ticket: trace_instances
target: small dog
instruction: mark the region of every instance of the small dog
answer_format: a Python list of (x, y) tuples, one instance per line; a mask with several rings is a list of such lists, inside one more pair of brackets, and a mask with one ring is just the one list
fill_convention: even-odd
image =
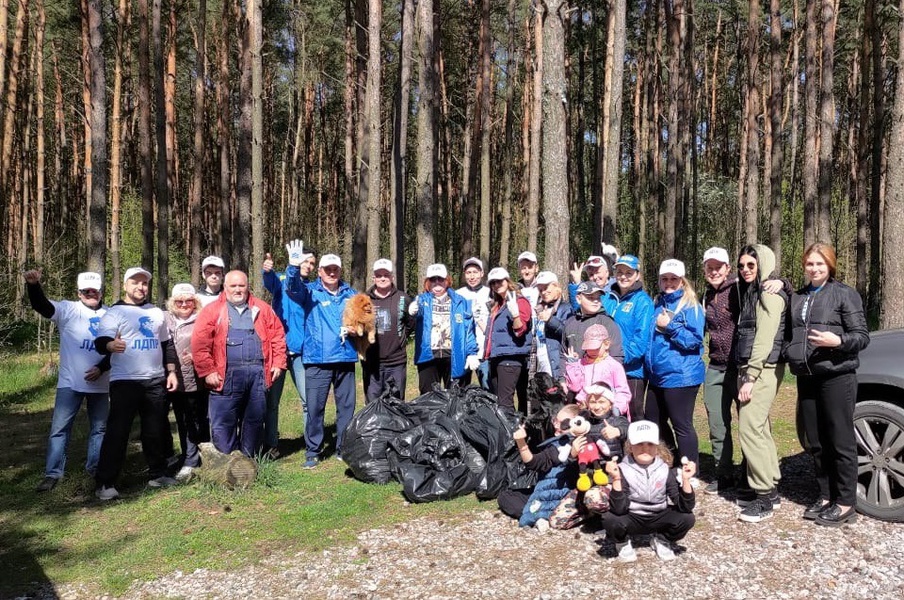
[(356, 294), (347, 300), (342, 317), (342, 324), (354, 338), (353, 342), (358, 353), (359, 359), (364, 360), (367, 349), (376, 341), (375, 326), (375, 316), (373, 304), (371, 298), (365, 294)]

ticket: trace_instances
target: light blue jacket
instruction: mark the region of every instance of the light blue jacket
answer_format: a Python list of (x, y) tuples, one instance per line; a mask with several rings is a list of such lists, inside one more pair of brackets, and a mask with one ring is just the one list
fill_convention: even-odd
[(702, 384), (705, 377), (705, 367), (702, 357), (704, 346), (703, 342), (705, 318), (702, 306), (686, 307), (674, 315), (671, 321), (664, 331), (660, 331), (655, 325), (655, 318), (663, 308), (674, 312), (684, 293), (682, 289), (668, 294), (661, 294), (654, 303), (654, 314), (650, 345), (646, 357), (646, 370), (650, 384), (663, 388), (672, 388), (685, 387)]
[[(465, 362), (468, 355), (477, 355), (477, 345), (470, 300), (456, 293), (453, 289), (449, 288), (447, 292), (451, 300), (450, 326), (451, 332), (451, 376), (455, 378), (463, 376), (465, 371)], [(430, 346), (432, 323), (432, 315), (433, 293), (425, 292), (417, 296), (418, 312), (415, 318), (415, 364), (420, 364), (434, 359)]]
[(653, 299), (640, 286), (619, 297), (614, 291), (608, 292), (603, 298), (603, 305), (605, 310), (615, 321), (622, 333), (622, 344), (624, 352), (624, 366), (627, 377), (634, 378), (643, 378), (645, 358), (650, 342), (654, 319)]
[(272, 297), (271, 306), (279, 317), (286, 333), (286, 342), (288, 351), (292, 354), (302, 354), (306, 314), (304, 306), (287, 298), (287, 275), (272, 270), (267, 272), (262, 271), (263, 282), (264, 286), (270, 293)]
[(320, 279), (307, 283), (301, 279), (298, 267), (289, 265), (286, 272), (286, 290), (290, 300), (300, 305), (307, 315), (304, 324), (304, 339), (302, 347), (302, 360), (305, 365), (356, 362), (358, 359), (356, 350), (348, 338), (343, 342), (340, 337), (340, 331), (346, 300), (358, 293), (345, 282), (340, 280), (337, 294), (332, 294), (324, 288)]

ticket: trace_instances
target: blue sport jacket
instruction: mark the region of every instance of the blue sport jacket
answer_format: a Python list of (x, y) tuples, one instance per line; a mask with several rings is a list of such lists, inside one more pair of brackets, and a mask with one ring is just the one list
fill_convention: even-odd
[(307, 314), (304, 326), (304, 338), (302, 348), (302, 360), (305, 365), (334, 363), (357, 362), (357, 352), (348, 338), (343, 342), (340, 338), (340, 331), (346, 300), (358, 292), (345, 282), (340, 280), (337, 294), (332, 294), (324, 288), (319, 278), (308, 284), (301, 279), (298, 267), (290, 265), (286, 271), (286, 291), (291, 301), (297, 303)]
[[(471, 310), (471, 301), (449, 288), (447, 292), (451, 299), (451, 376), (457, 378), (463, 376), (465, 371), (465, 360), (468, 355), (477, 355), (477, 347), (474, 322)], [(433, 294), (429, 292), (422, 292), (415, 300), (418, 304), (418, 313), (415, 318), (415, 364), (420, 364), (434, 359), (430, 345), (430, 337), (432, 325), (432, 314)]]

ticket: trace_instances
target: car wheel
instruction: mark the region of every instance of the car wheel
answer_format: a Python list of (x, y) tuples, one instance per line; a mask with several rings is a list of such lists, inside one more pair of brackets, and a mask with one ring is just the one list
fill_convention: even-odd
[(888, 402), (872, 400), (858, 403), (855, 408), (854, 415), (855, 434), (858, 447), (858, 511), (868, 516), (883, 520), (899, 522), (904, 521), (904, 409)]

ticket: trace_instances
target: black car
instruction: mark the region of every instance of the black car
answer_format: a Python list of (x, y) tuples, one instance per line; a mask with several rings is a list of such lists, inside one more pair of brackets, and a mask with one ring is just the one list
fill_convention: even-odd
[(870, 345), (860, 354), (860, 367), (858, 371), (858, 397), (854, 414), (856, 435), (858, 446), (858, 511), (871, 517), (883, 520), (899, 522), (904, 521), (904, 359), (904, 328), (872, 332)]

